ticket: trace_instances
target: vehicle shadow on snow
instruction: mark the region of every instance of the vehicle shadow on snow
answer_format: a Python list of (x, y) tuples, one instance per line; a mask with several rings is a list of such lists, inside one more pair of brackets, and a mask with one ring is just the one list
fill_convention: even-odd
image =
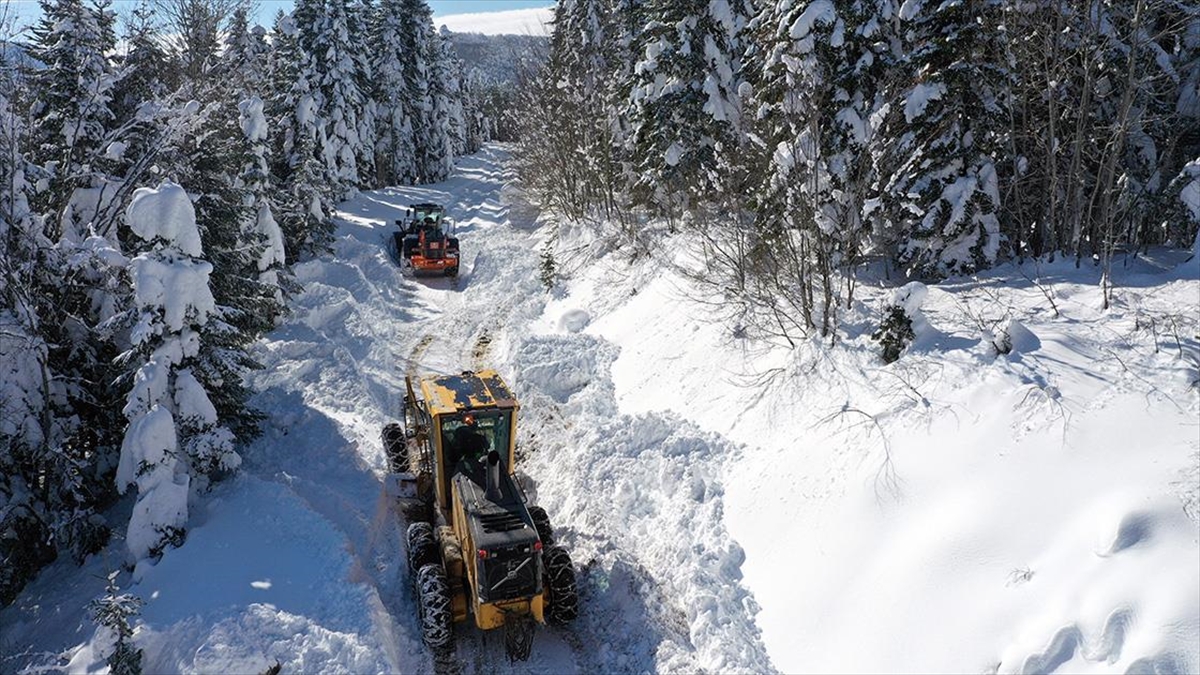
[[(580, 613), (576, 620), (565, 626), (544, 626), (536, 629), (530, 660), (509, 664), (505, 653), (503, 631), (480, 632), (469, 620), (455, 625), (456, 662), (462, 675), (477, 673), (520, 673), (554, 675), (569, 672), (622, 674), (656, 672), (659, 668), (656, 658), (665, 642), (688, 643), (686, 620), (683, 616), (671, 617), (653, 579), (647, 570), (611, 550), (582, 564), (576, 561)], [(416, 603), (412, 591), (408, 589), (406, 603)], [(569, 540), (573, 535), (565, 528), (560, 532)], [(573, 544), (563, 542), (572, 550)]]
[(569, 629), (572, 639), (576, 641), (581, 670), (587, 672), (629, 673), (656, 672), (659, 667), (657, 657), (664, 642), (689, 643), (686, 617), (673, 615), (657, 583), (644, 567), (613, 550), (602, 553), (581, 564), (577, 561), (577, 581), (580, 599), (580, 615)]
[[(386, 500), (384, 487), (376, 468), (383, 465), (382, 455), (371, 457), (355, 441), (346, 437), (336, 420), (306, 404), (300, 392), (273, 386), (256, 394), (254, 403), (263, 409), (277, 411), (264, 423), (262, 436), (246, 450), (243, 469), (264, 479), (285, 484), (310, 508), (345, 536), (345, 548), (353, 560), (350, 578), (329, 578), (330, 587), (343, 587), (348, 581), (362, 583), (374, 591), (385, 615), (372, 617), (374, 629), (393, 663), (405, 672), (430, 672), (428, 655), (423, 653), (415, 604), (406, 588), (408, 582), (402, 542), (403, 524)], [(355, 609), (360, 614), (373, 610), (371, 606), (360, 606)]]

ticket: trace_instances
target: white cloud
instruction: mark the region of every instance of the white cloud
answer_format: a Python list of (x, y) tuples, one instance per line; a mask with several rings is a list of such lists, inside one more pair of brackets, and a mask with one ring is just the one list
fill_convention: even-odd
[(547, 7), (488, 12), (457, 14), (434, 18), (436, 26), (445, 26), (453, 32), (467, 32), (491, 35), (549, 35), (548, 22), (553, 18), (553, 7)]

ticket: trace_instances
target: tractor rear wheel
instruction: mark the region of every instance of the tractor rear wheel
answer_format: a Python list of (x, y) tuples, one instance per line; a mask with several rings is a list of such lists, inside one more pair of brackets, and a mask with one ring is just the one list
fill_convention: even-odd
[(549, 517), (545, 509), (539, 506), (530, 506), (528, 510), (540, 540), (545, 548), (554, 544), (553, 531), (551, 526)]
[(382, 444), (385, 451), (389, 473), (400, 473), (409, 471), (408, 455), (405, 431), (403, 425), (396, 423), (389, 423), (384, 426), (382, 432)]
[(423, 567), (429, 564), (437, 563), (439, 559), (436, 541), (431, 524), (427, 522), (415, 522), (410, 524), (407, 531), (408, 561), (410, 572), (415, 574)]
[(544, 575), (544, 585), (547, 595), (547, 605), (545, 611), (545, 618), (551, 625), (563, 625), (578, 617), (578, 597), (575, 574), (572, 562), (566, 550), (557, 546), (544, 547), (543, 557)]
[(451, 645), (453, 639), (451, 599), (445, 572), (441, 564), (434, 563), (422, 566), (418, 571), (416, 580), (421, 627), (423, 641), (430, 649), (435, 651), (447, 648)]

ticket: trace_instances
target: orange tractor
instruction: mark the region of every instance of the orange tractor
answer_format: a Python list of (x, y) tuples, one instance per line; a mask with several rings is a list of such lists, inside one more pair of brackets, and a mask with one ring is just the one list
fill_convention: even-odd
[(402, 266), (416, 275), (442, 275), (456, 277), (459, 269), (459, 243), (457, 238), (449, 235), (448, 230), (453, 223), (445, 216), (445, 207), (436, 203), (410, 204), (406, 219), (395, 221), (401, 229), (393, 235)]

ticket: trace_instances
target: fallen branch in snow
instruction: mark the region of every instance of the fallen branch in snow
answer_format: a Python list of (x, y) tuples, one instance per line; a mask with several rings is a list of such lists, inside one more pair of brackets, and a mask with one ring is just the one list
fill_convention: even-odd
[(1037, 261), (1035, 258), (1035, 269), (1037, 276), (1032, 278), (1021, 269), (1022, 276), (1039, 290), (1048, 301), (1054, 313), (1054, 318), (1060, 318), (1060, 312), (1055, 301), (1052, 289), (1042, 284), (1038, 279), (1041, 276)]
[(1025, 405), (1031, 395), (1036, 392), (1041, 394), (1051, 406), (1057, 408), (1059, 414), (1057, 419), (1062, 420), (1062, 440), (1063, 447), (1065, 447), (1070, 423), (1071, 414), (1063, 404), (1057, 389), (1051, 385), (1047, 385), (1031, 384), (1022, 400), (1016, 407), (1018, 408)]
[(818, 426), (832, 421), (848, 414), (855, 414), (863, 416), (865, 420), (849, 425), (851, 429), (866, 425), (873, 427), (879, 433), (882, 444), (883, 460), (875, 473), (874, 489), (877, 501), (882, 501), (881, 492), (881, 485), (884, 492), (897, 499), (902, 495), (901, 482), (895, 469), (889, 440), (881, 425), (875, 416), (860, 409), (852, 407), (847, 402), (837, 411), (817, 421)]

